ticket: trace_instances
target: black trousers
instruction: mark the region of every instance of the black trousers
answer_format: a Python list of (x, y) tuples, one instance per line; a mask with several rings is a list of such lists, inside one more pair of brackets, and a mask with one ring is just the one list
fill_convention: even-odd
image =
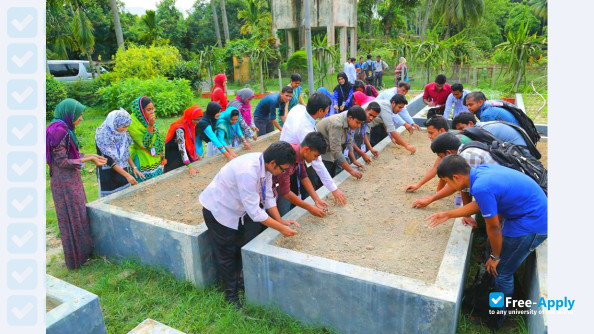
[(239, 222), (238, 230), (234, 230), (219, 223), (208, 209), (203, 208), (203, 216), (208, 229), (208, 237), (211, 243), (218, 269), (224, 286), (225, 298), (228, 302), (239, 302), (239, 295), (240, 277), (242, 269), (242, 265), (241, 248), (258, 235), (265, 229), (265, 226), (258, 222), (254, 222), (247, 214), (244, 217), (244, 224)]
[(338, 165), (336, 161), (329, 161), (323, 160), (323, 162), (331, 177), (333, 178), (335, 177), (337, 173)]
[(370, 129), (370, 135), (369, 140), (372, 147), (376, 146), (378, 143), (388, 136), (388, 134), (383, 124), (378, 124)]

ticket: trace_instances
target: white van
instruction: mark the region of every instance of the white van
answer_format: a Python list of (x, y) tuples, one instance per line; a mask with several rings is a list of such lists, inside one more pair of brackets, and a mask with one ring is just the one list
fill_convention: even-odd
[[(55, 80), (62, 81), (91, 80), (92, 76), (89, 61), (77, 60), (48, 60), (47, 62), (48, 64), (47, 69), (52, 76), (54, 76)], [(99, 65), (99, 68), (102, 75), (109, 72)]]

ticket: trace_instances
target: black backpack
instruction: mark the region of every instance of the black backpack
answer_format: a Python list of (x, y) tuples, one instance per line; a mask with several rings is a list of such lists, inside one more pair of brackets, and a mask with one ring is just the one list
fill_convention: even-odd
[[(482, 124), (500, 123), (505, 124), (515, 129), (522, 137), (526, 143), (527, 144), (526, 148), (529, 150), (533, 157), (537, 158), (535, 159), (540, 159), (542, 156), (540, 152), (538, 150), (535, 144), (530, 137), (523, 128), (515, 124), (504, 121), (490, 121), (488, 122), (483, 122)], [(489, 144), (493, 141), (490, 141)]]
[(520, 124), (521, 128), (525, 131), (529, 138), (532, 143), (535, 144), (539, 141), (541, 137), (533, 122), (526, 114), (523, 110), (512, 104), (506, 101), (490, 100), (491, 104), (490, 105), (494, 107), (500, 107), (510, 112), (514, 117)]
[(375, 68), (373, 61), (369, 60), (368, 60), (363, 64), (363, 68), (365, 75), (365, 80), (368, 82), (372, 82)]
[(460, 152), (472, 147), (481, 149), (489, 152), (492, 158), (498, 163), (503, 166), (517, 170), (531, 177), (543, 190), (548, 195), (548, 173), (540, 161), (524, 152), (524, 147), (496, 140), (490, 145), (477, 141), (473, 141), (465, 144)]

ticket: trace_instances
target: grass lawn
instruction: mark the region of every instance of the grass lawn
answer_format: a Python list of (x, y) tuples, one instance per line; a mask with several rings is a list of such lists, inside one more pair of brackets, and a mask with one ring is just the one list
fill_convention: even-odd
[[(301, 324), (287, 315), (277, 310), (267, 310), (249, 305), (246, 310), (253, 319), (247, 318), (237, 312), (224, 302), (223, 293), (215, 286), (200, 290), (186, 282), (180, 282), (167, 272), (140, 265), (131, 261), (122, 262), (116, 264), (101, 258), (94, 259), (80, 269), (73, 271), (66, 269), (61, 249), (54, 205), (51, 193), (48, 173), (46, 184), (46, 220), (48, 247), (53, 247), (53, 252), (48, 256), (47, 273), (98, 295), (108, 331), (112, 333), (121, 333), (129, 331), (145, 319), (150, 317), (167, 325), (188, 333), (206, 332), (211, 333), (325, 333), (330, 332), (322, 327), (312, 328)], [(104, 121), (107, 111), (89, 108), (83, 116), (84, 120), (76, 129), (81, 145), (81, 153), (95, 153), (94, 130)], [(99, 196), (94, 165), (87, 165), (81, 173), (88, 201), (93, 201)], [(461, 314), (458, 329), (459, 333), (489, 333), (488, 329), (469, 322)], [(522, 317), (512, 318), (507, 321), (508, 327), (502, 333), (526, 333)], [(164, 135), (170, 124), (176, 117), (171, 118), (157, 118), (157, 123)], [(195, 98), (193, 102), (205, 107), (209, 100), (202, 98)], [(471, 261), (470, 269), (473, 276), (477, 261)], [(393, 82), (393, 78), (386, 76), (383, 82), (388, 83)], [(259, 100), (252, 100), (253, 109)], [(240, 87), (229, 87), (234, 90)], [(413, 85), (414, 90), (420, 88)]]

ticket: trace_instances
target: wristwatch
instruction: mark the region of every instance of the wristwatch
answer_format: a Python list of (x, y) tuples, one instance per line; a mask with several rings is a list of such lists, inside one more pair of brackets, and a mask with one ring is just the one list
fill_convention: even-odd
[(490, 257), (491, 259), (495, 261), (499, 261), (500, 260), (500, 256), (498, 257), (494, 256), (491, 252)]

